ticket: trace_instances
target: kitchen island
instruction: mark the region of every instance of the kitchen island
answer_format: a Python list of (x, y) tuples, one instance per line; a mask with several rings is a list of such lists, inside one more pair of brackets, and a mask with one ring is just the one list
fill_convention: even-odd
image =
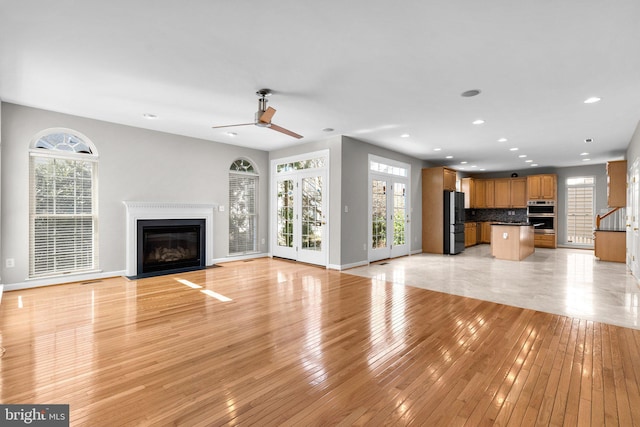
[(534, 228), (532, 224), (528, 223), (495, 223), (491, 225), (491, 255), (498, 259), (521, 261), (535, 252), (534, 240)]

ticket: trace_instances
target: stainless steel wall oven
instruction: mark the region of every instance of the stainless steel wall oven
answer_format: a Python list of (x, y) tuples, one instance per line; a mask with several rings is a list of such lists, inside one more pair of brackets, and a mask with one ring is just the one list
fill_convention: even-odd
[(556, 206), (554, 200), (528, 200), (527, 213), (528, 221), (534, 225), (535, 233), (542, 234), (551, 234), (555, 233), (556, 227)]

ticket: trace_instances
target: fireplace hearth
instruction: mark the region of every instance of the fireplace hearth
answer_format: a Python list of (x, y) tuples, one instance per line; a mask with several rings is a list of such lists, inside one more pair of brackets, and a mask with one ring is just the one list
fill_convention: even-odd
[(163, 219), (159, 220), (137, 220), (137, 278), (202, 269), (206, 267), (205, 259), (205, 230), (206, 224), (204, 219)]

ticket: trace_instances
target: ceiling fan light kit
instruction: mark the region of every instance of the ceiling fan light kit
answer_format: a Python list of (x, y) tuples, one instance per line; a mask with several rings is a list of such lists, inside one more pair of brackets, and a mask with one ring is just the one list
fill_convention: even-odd
[(273, 107), (267, 107), (267, 97), (271, 95), (272, 91), (269, 89), (261, 89), (256, 92), (259, 98), (258, 103), (258, 110), (255, 114), (254, 121), (253, 123), (236, 124), (230, 125), (217, 126), (211, 127), (215, 129), (220, 128), (254, 125), (271, 129), (295, 138), (299, 139), (303, 138), (303, 136), (275, 124), (271, 121), (276, 111)]

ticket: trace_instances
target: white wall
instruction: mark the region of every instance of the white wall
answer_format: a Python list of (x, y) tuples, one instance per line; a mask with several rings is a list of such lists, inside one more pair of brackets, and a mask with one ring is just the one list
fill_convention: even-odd
[(628, 170), (633, 164), (636, 159), (640, 157), (640, 121), (638, 124), (632, 137), (626, 153), (627, 166)]
[[(214, 258), (219, 259), (228, 256), (228, 178), (230, 164), (239, 157), (247, 158), (255, 164), (260, 174), (259, 238), (268, 242), (268, 181), (269, 177), (268, 152), (147, 130), (11, 104), (3, 103), (2, 108), (0, 190), (2, 203), (0, 212), (2, 265), (1, 276), (5, 285), (24, 283), (28, 275), (29, 223), (29, 159), (28, 150), (33, 136), (44, 129), (60, 127), (73, 129), (88, 137), (97, 147), (99, 154), (98, 176), (99, 248), (99, 267), (105, 272), (121, 273), (125, 268), (125, 208), (122, 201), (161, 201), (216, 204), (225, 206), (224, 212), (217, 212), (214, 217)], [(15, 267), (6, 269), (5, 258), (15, 258)], [(268, 250), (266, 242), (260, 249), (265, 254)], [(73, 277), (65, 277), (63, 281), (72, 281)]]

